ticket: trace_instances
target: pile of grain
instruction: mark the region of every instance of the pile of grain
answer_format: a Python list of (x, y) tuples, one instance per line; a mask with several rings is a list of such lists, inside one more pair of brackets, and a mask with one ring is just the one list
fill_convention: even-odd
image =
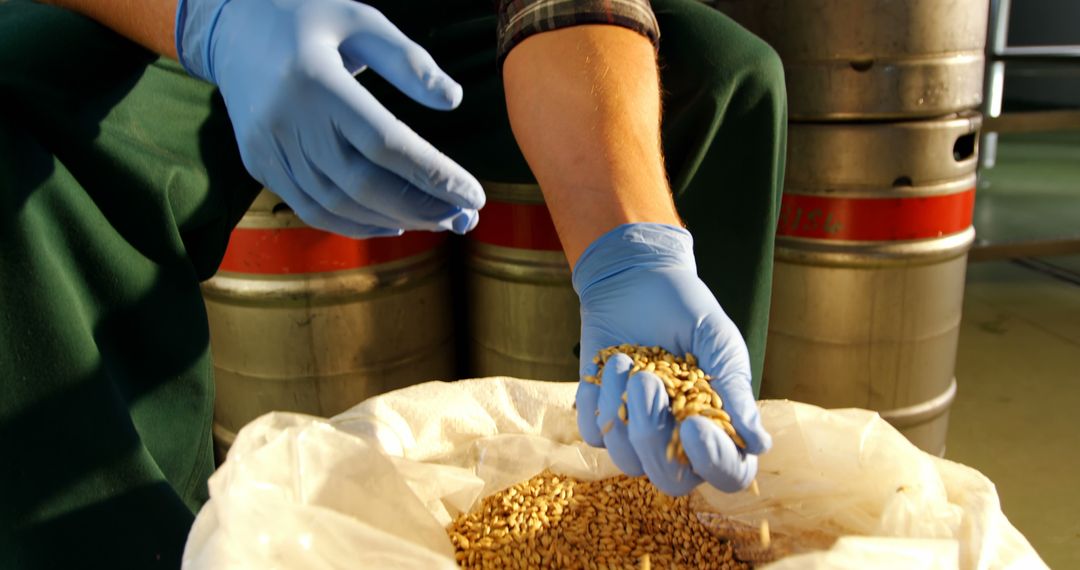
[[(601, 386), (603, 370), (609, 358), (619, 353), (625, 354), (633, 360), (630, 376), (642, 370), (655, 374), (663, 383), (669, 397), (671, 410), (678, 424), (690, 416), (699, 415), (709, 419), (726, 432), (741, 449), (746, 447), (744, 440), (734, 429), (729, 414), (723, 410), (722, 398), (709, 384), (711, 377), (698, 367), (696, 358), (690, 352), (681, 357), (674, 355), (657, 346), (652, 347), (625, 344), (602, 349), (594, 359), (598, 369), (597, 375), (587, 377), (583, 380)], [(675, 429), (667, 448), (667, 456), (669, 460), (675, 459), (684, 465), (689, 462), (679, 439), (679, 430)], [(623, 394), (624, 402), (619, 411), (619, 419), (625, 423), (629, 420)], [(605, 433), (611, 426), (604, 426)]]
[[(575, 569), (654, 568), (738, 569), (751, 568), (750, 564), (736, 559), (731, 542), (709, 530), (691, 509), (688, 497), (672, 498), (658, 490), (643, 477), (633, 478), (621, 476), (589, 482), (544, 472), (524, 482), (485, 498), (474, 512), (461, 515), (446, 529), (456, 550), (456, 559), (462, 568), (556, 568)], [(751, 528), (749, 540), (757, 540), (755, 531)]]

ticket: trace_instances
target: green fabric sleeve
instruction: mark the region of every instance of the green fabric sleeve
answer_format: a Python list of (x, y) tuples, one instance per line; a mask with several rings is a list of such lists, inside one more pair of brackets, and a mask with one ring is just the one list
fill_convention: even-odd
[(193, 512), (206, 499), (206, 480), (213, 467), (208, 429), (213, 399), (207, 327), (197, 281), (215, 271), (230, 230), (259, 188), (242, 169), (224, 110), (213, 89), (89, 20), (60, 9), (27, 2), (0, 3), (0, 386), (0, 568), (111, 567), (177, 567)]

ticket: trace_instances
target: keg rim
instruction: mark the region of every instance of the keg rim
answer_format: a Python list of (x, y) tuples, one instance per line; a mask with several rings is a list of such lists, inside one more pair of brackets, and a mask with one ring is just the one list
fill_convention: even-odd
[(540, 186), (536, 183), (516, 183), (481, 180), (481, 185), (484, 190), (488, 200), (521, 204), (545, 204)]
[(966, 255), (975, 239), (975, 228), (971, 226), (958, 233), (940, 237), (916, 240), (881, 242), (832, 240), (792, 237), (777, 237), (774, 256), (776, 261), (804, 265), (818, 265), (859, 268), (906, 265), (923, 265), (945, 261)]

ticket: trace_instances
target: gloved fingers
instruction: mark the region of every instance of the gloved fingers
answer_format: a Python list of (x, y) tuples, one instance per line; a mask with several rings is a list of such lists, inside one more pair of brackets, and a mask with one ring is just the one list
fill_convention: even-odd
[(597, 422), (598, 401), (601, 387), (581, 380), (578, 385), (575, 402), (579, 432), (586, 443), (594, 447), (604, 447), (603, 436)]
[(698, 358), (700, 367), (712, 377), (711, 386), (721, 398), (723, 407), (731, 417), (731, 422), (736, 432), (746, 442), (746, 451), (752, 454), (765, 453), (771, 446), (771, 437), (762, 424), (759, 411), (753, 394), (749, 354), (744, 341), (736, 326), (724, 314), (704, 320), (695, 339), (694, 351)]
[(628, 407), (630, 424), (628, 431), (629, 438), (645, 472), (654, 485), (662, 491), (673, 496), (686, 495), (702, 482), (701, 478), (693, 472), (689, 466), (681, 464), (674, 457), (669, 460), (667, 452), (675, 426), (675, 420), (669, 409), (670, 402), (662, 381), (652, 373), (641, 371), (630, 377), (627, 383)]
[(626, 355), (620, 353), (612, 356), (607, 360), (602, 376), (598, 406), (599, 414), (596, 418), (596, 423), (599, 427), (610, 456), (617, 467), (629, 476), (639, 476), (644, 473), (637, 454), (628, 437), (628, 426), (623, 423), (620, 411), (624, 403), (623, 396), (626, 392), (627, 379), (634, 362)]
[(598, 404), (600, 393), (600, 386), (583, 380), (588, 376), (595, 376), (597, 367), (590, 360), (585, 364), (586, 360), (582, 356), (578, 386), (575, 402), (579, 432), (585, 442), (594, 447), (604, 447), (603, 437), (600, 428), (597, 424)]
[(757, 471), (757, 455), (741, 453), (730, 437), (718, 426), (710, 420), (701, 416), (690, 416), (680, 423), (680, 439), (694, 471), (713, 487), (731, 493), (744, 489), (753, 481)]
[(269, 187), (278, 194), (293, 210), (296, 215), (309, 226), (322, 230), (357, 239), (400, 236), (404, 231), (396, 228), (385, 228), (353, 222), (328, 211), (315, 201), (302, 192), (295, 183), (286, 179), (282, 179), (277, 183)]
[(591, 358), (587, 356), (584, 348), (585, 344), (583, 339), (579, 348), (579, 380), (584, 380), (584, 378), (591, 376), (596, 376), (598, 368), (597, 364), (593, 362)]
[(319, 144), (314, 152), (324, 164), (323, 171), (354, 201), (397, 222), (399, 226), (407, 230), (450, 231), (463, 234), (475, 227), (479, 219), (479, 214), (476, 210), (457, 207), (422, 191), (395, 174), (373, 163), (358, 153), (349, 143), (336, 137), (331, 142)]
[(417, 188), (439, 200), (461, 208), (477, 210), (483, 207), (485, 200), (484, 192), (478, 181), (464, 169), (395, 117), (369, 92), (343, 70), (338, 74), (331, 74), (326, 83), (330, 92), (329, 111), (341, 135), (358, 151), (373, 163), (392, 172)]
[(282, 154), (291, 151), (287, 156), (291, 156), (291, 160), (286, 159), (283, 163), (290, 166), (292, 179), (305, 193), (325, 210), (332, 213), (338, 217), (355, 223), (397, 230), (405, 229), (399, 221), (374, 211), (352, 199), (349, 194), (339, 187), (327, 176), (320, 171), (305, 148), (303, 140), (297, 140), (291, 149), (280, 149)]
[(728, 375), (720, 377), (715, 377), (710, 384), (720, 396), (723, 402), (723, 406), (730, 416), (732, 425), (736, 432), (745, 441), (747, 453), (760, 454), (767, 452), (771, 447), (772, 443), (771, 436), (763, 426), (759, 410), (752, 391), (749, 376), (733, 375)]
[(611, 344), (601, 346), (599, 342), (604, 336), (588, 324), (588, 320), (582, 314), (582, 328), (580, 336), (579, 357), (579, 374), (582, 379), (588, 376), (595, 376), (597, 373), (598, 365), (596, 360), (601, 349), (611, 346)]
[(357, 67), (356, 63), (362, 62), (412, 99), (428, 107), (440, 110), (451, 110), (459, 105), (463, 96), (463, 88), (440, 68), (425, 49), (410, 39), (380, 12), (374, 8), (362, 4), (357, 6), (358, 15), (355, 24), (358, 33), (351, 34), (344, 39), (339, 48), (348, 67)]

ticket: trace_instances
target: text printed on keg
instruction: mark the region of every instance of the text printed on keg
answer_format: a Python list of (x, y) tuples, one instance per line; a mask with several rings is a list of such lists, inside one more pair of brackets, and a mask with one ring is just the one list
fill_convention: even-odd
[(838, 233), (843, 229), (843, 225), (837, 219), (836, 213), (822, 208), (805, 209), (801, 206), (791, 203), (783, 204), (780, 219), (780, 234), (785, 235), (816, 233), (834, 234)]

